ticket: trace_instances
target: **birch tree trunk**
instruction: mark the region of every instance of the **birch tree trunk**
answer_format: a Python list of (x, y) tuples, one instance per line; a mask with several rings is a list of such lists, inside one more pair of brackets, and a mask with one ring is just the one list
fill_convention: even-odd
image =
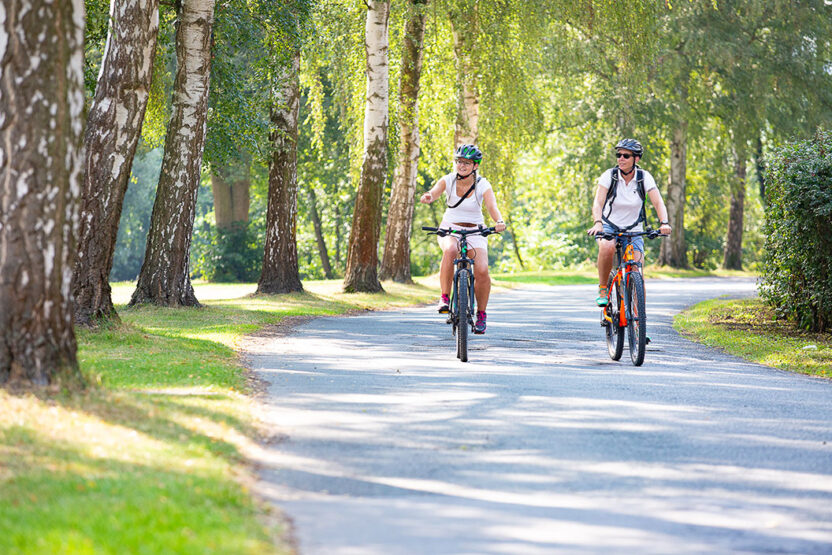
[(387, 147), (389, 70), (388, 63), (388, 25), (390, 5), (388, 0), (369, 0), (365, 32), (366, 71), (367, 83), (364, 128), (364, 155), (347, 255), (347, 263), (344, 287), (345, 292), (378, 292), (383, 291), (377, 275), (378, 251), (382, 212), (381, 208), (382, 196), (387, 170)]
[(666, 205), (668, 212), (668, 217), (672, 227), (671, 236), (662, 241), (658, 263), (676, 268), (688, 268), (686, 244), (684, 234), (684, 212), (686, 197), (686, 158), (687, 136), (687, 122), (680, 122), (674, 129), (671, 143), (670, 176), (666, 200)]
[(72, 314), (71, 284), (79, 222), (79, 203), (83, 158), (84, 100), (83, 83), (84, 1), (4, 0), (0, 5), (0, 182), (0, 384), (14, 387), (80, 382)]
[(72, 289), (75, 302), (74, 312), (76, 325), (90, 326), (103, 319), (119, 319), (112, 303), (109, 275), (112, 267), (120, 217), (149, 96), (159, 23), (158, 0), (112, 0), (108, 37), (95, 95), (87, 120), (85, 140), (85, 157), (78, 255), (74, 268)]
[(476, 144), (478, 139), (479, 99), (477, 77), (477, 66), (474, 58), (475, 42), (478, 33), (477, 10), (476, 4), (468, 6), (464, 4), (450, 13), (455, 56), (457, 64), (458, 106), (454, 137), (455, 147), (461, 144)]
[(723, 268), (733, 270), (742, 270), (742, 246), (744, 211), (744, 205), (747, 173), (746, 168), (745, 149), (739, 145), (735, 150), (735, 177), (731, 185), (730, 210), (728, 228), (724, 253)]
[(402, 283), (412, 283), (410, 267), (410, 247), (418, 162), (420, 151), (418, 106), (425, 28), (426, 8), (411, 0), (405, 29), (401, 81), (399, 97), (399, 119), (401, 131), (401, 141), (397, 169), (394, 179), (386, 231), (386, 242), (380, 270), (380, 279), (390, 279)]
[(189, 255), (205, 138), (211, 54), (211, 33), (213, 22), (214, 0), (182, 0), (176, 37), (177, 69), (174, 85), (171, 119), (168, 126), (164, 156), (152, 214), (144, 260), (130, 305), (153, 304), (164, 306), (199, 306), (189, 276)]
[(314, 189), (311, 185), (308, 189), (308, 199), (310, 216), (312, 220), (318, 249), (324, 274), (327, 279), (333, 279), (333, 274), (326, 244), (323, 234), (323, 228), (320, 216), (317, 207), (317, 201)]
[(257, 292), (270, 294), (303, 291), (299, 275), (296, 235), (297, 201), (297, 151), (299, 103), (300, 99), (299, 76), (300, 51), (296, 50), (278, 88), (272, 111), (272, 158), (270, 163), (266, 237), (262, 270)]

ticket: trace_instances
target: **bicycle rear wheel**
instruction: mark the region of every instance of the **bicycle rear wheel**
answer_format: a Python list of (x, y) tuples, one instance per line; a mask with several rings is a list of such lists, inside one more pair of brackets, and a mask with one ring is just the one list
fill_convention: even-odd
[(623, 353), (624, 335), (625, 329), (619, 325), (620, 319), (620, 310), (623, 297), (616, 279), (615, 274), (611, 274), (608, 283), (608, 290), (610, 293), (609, 302), (604, 309), (604, 314), (612, 320), (606, 324), (605, 329), (608, 351), (612, 360), (619, 361)]
[(635, 271), (630, 274), (627, 289), (631, 314), (627, 324), (628, 336), (630, 355), (632, 362), (635, 366), (641, 366), (644, 360), (646, 347), (646, 321), (645, 298), (644, 284), (642, 275), (639, 272)]
[(457, 344), (457, 357), (463, 362), (468, 362), (467, 341), (468, 335), (469, 287), (470, 276), (468, 270), (462, 269), (458, 273), (457, 291), (458, 295), (456, 308), (457, 326), (456, 334)]

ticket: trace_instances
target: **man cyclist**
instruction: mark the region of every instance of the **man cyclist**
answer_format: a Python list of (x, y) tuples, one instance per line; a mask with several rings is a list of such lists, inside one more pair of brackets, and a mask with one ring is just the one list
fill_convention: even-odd
[[(465, 144), (458, 147), (454, 154), (456, 171), (445, 175), (427, 192), (422, 195), (420, 203), (431, 204), (445, 192), (447, 205), (440, 228), (463, 230), (475, 229), (486, 224), (481, 208), (484, 203), (495, 224), (495, 230), (501, 233), (506, 227), (499, 210), (494, 192), (488, 180), (481, 176), (477, 177), (477, 170), (483, 157), (482, 153), (475, 145)], [(487, 238), (477, 234), (468, 236), (468, 243), (473, 250), (474, 280), (477, 314), (474, 332), (478, 334), (484, 334), (486, 329), (486, 309), (491, 287), (491, 282), (488, 269)], [(439, 313), (448, 313), (454, 269), (453, 263), (458, 254), (458, 239), (452, 235), (437, 238), (443, 254), (440, 266), (440, 281), (441, 295), (438, 308)]]
[[(599, 177), (592, 211), (594, 225), (587, 232), (591, 235), (624, 231), (643, 231), (643, 224), (646, 220), (645, 209), (645, 196), (649, 198), (655, 209), (660, 221), (660, 234), (669, 234), (671, 230), (665, 205), (652, 175), (636, 165), (643, 153), (642, 145), (636, 139), (623, 139), (615, 145), (617, 165), (606, 171)], [(599, 307), (607, 306), (607, 281), (614, 262), (615, 250), (615, 241), (600, 239), (597, 263), (599, 282), (599, 290), (596, 302)], [(633, 244), (636, 262), (644, 259), (644, 244), (643, 237), (635, 237), (628, 240)]]

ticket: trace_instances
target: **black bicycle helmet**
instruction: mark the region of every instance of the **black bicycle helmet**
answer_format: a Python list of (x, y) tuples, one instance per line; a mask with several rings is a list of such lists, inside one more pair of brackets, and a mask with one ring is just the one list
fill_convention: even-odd
[(457, 148), (454, 154), (454, 159), (458, 159), (461, 158), (470, 160), (475, 163), (479, 163), (483, 160), (483, 155), (476, 145), (470, 144), (464, 144), (457, 147)]
[(635, 156), (642, 157), (643, 153), (643, 148), (640, 142), (634, 139), (626, 138), (619, 141), (615, 146), (615, 150), (624, 149), (631, 151)]

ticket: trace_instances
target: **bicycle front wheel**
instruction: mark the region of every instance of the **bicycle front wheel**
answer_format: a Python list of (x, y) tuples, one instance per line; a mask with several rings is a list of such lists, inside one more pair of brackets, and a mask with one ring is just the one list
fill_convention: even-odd
[(457, 345), (457, 356), (463, 363), (468, 361), (467, 343), (468, 335), (468, 316), (470, 299), (469, 298), (469, 288), (470, 276), (468, 270), (460, 270), (458, 274), (458, 279), (457, 288), (458, 296), (456, 308), (457, 327), (456, 333)]
[(620, 325), (620, 312), (623, 297), (618, 282), (615, 278), (616, 274), (611, 274), (608, 283), (608, 291), (610, 292), (609, 303), (604, 309), (604, 314), (610, 318), (611, 322), (607, 322), (605, 328), (608, 351), (612, 360), (619, 361), (623, 353), (624, 335), (625, 330)]
[(627, 326), (629, 347), (632, 363), (636, 366), (642, 365), (645, 356), (646, 344), (646, 319), (644, 283), (642, 275), (639, 272), (635, 271), (630, 274), (627, 290), (631, 314), (627, 322)]

